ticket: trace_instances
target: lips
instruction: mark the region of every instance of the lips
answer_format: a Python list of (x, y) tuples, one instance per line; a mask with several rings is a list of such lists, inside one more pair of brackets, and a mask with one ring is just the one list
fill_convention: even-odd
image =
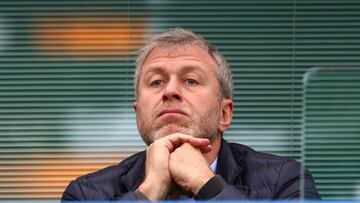
[(186, 116), (187, 114), (183, 111), (179, 109), (169, 108), (170, 109), (166, 109), (160, 112), (158, 116), (159, 117), (164, 116), (162, 115), (173, 114), (179, 114), (184, 115)]

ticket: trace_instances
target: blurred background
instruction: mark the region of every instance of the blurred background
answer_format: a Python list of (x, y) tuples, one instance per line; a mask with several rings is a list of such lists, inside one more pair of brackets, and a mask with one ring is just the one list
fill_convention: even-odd
[(360, 1), (356, 0), (149, 0), (64, 0), (60, 1), (44, 0), (2, 0), (0, 4), (0, 200), (59, 200), (64, 189), (71, 180), (79, 176), (119, 162), (145, 147), (138, 134), (131, 104), (134, 100), (133, 85), (134, 53), (148, 37), (175, 27), (190, 29), (203, 36), (219, 48), (230, 63), (235, 83), (235, 111), (233, 123), (224, 136), (227, 140), (248, 145), (258, 150), (294, 158), (302, 162), (313, 174), (323, 199), (360, 199)]

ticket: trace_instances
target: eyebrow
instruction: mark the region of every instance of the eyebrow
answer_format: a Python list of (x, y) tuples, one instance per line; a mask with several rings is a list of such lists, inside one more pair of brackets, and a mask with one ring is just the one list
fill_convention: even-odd
[(196, 66), (192, 65), (189, 65), (191, 66), (186, 66), (180, 71), (182, 74), (187, 73), (193, 71), (194, 71), (198, 72), (203, 73), (205, 74), (205, 70), (204, 72), (200, 67), (201, 66), (194, 65)]
[[(187, 65), (183, 67), (180, 71), (181, 74), (183, 74), (193, 71), (201, 73), (204, 73), (205, 75), (205, 71), (204, 71), (199, 67), (201, 66), (193, 65)], [(160, 66), (152, 66), (154, 67), (149, 67), (147, 71), (145, 71), (146, 74), (153, 73), (160, 73), (158, 74), (164, 73), (164, 68), (163, 68)]]
[(150, 70), (148, 70), (149, 68), (148, 69), (144, 71), (144, 69), (141, 70), (139, 75), (143, 75), (144, 73), (144, 77), (145, 76), (151, 73), (159, 73), (159, 74), (164, 71), (162, 69), (161, 67), (150, 67)]

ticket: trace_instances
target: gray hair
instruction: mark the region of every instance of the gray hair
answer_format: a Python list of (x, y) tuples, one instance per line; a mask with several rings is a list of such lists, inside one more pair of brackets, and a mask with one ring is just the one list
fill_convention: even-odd
[(134, 79), (135, 93), (136, 97), (138, 97), (138, 88), (140, 76), (141, 69), (145, 61), (152, 51), (157, 48), (166, 47), (172, 47), (188, 45), (196, 45), (204, 49), (211, 57), (215, 62), (217, 67), (216, 68), (217, 78), (219, 82), (220, 86), (220, 94), (221, 98), (232, 99), (233, 97), (233, 85), (232, 74), (229, 65), (225, 59), (216, 48), (202, 37), (188, 30), (185, 30), (181, 28), (177, 28), (153, 37), (145, 46), (138, 51), (138, 56), (136, 60), (136, 67)]

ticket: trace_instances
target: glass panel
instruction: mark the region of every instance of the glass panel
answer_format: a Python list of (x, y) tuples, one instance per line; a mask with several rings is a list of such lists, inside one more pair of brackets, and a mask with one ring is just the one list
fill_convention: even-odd
[(360, 68), (312, 68), (304, 75), (304, 87), (303, 148), (302, 157), (304, 166), (311, 171), (316, 181), (316, 185), (323, 199), (360, 199), (360, 94)]

